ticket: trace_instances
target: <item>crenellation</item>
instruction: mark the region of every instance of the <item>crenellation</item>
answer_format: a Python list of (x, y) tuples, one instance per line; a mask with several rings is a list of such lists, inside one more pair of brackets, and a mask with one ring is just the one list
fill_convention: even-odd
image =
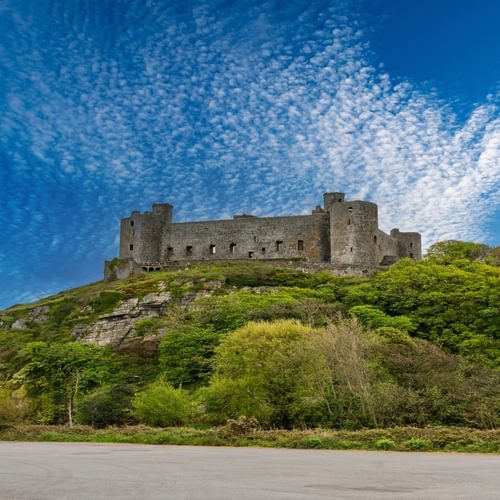
[[(317, 205), (310, 215), (262, 217), (246, 214), (239, 214), (228, 220), (183, 222), (173, 222), (173, 206), (167, 203), (155, 203), (150, 211), (142, 212), (134, 211), (129, 217), (122, 219), (120, 227), (120, 259), (132, 262), (127, 268), (131, 274), (137, 270), (155, 270), (174, 263), (206, 261), (261, 260), (286, 260), (295, 259), (314, 264), (322, 265), (329, 264), (332, 269), (346, 273), (360, 273), (371, 272), (382, 264), (394, 261), (402, 257), (421, 258), (421, 238), (419, 233), (404, 233), (394, 228), (389, 235), (378, 229), (378, 207), (374, 203), (358, 200), (346, 201), (344, 193), (332, 192), (323, 194), (323, 207)], [(112, 270), (107, 269), (106, 276), (113, 276)]]

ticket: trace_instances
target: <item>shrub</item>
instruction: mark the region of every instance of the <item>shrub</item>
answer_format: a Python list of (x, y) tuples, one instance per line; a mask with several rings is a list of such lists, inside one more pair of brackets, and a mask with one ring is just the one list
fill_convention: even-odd
[(209, 423), (221, 425), (231, 419), (238, 419), (242, 417), (253, 417), (263, 424), (270, 424), (273, 411), (272, 407), (267, 400), (265, 392), (257, 382), (250, 379), (240, 378), (234, 379), (219, 377), (214, 377), (211, 381), (210, 385), (199, 390), (198, 396), (204, 407), (206, 413), (205, 418)]
[(193, 406), (191, 401), (183, 389), (177, 389), (164, 380), (159, 380), (150, 384), (135, 395), (132, 401), (133, 413), (141, 422), (150, 425), (163, 427), (179, 425), (185, 424), (193, 414)]
[(375, 448), (383, 450), (387, 450), (392, 449), (394, 448), (396, 444), (394, 440), (386, 438), (378, 439), (375, 443)]
[(419, 451), (432, 449), (432, 444), (431, 440), (414, 437), (413, 437), (403, 443), (406, 448), (413, 451)]

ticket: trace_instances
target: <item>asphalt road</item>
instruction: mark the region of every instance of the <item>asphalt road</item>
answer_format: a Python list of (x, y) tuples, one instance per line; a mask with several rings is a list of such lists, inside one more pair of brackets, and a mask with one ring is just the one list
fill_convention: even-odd
[(112, 500), (187, 499), (191, 500), (290, 499), (395, 499), (500, 499), (500, 455), (416, 453), (200, 447), (55, 443), (12, 443), (0, 442), (0, 500), (56, 500), (75, 499)]

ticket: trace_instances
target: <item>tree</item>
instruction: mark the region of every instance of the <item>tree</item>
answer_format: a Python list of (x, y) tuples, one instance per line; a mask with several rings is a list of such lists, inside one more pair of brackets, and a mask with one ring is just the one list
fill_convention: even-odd
[[(71, 343), (58, 343), (50, 345), (44, 342), (33, 342), (26, 345), (24, 355), (27, 361), (23, 370), (24, 382), (29, 396), (35, 399), (42, 393), (45, 397), (45, 401), (41, 400), (42, 406), (49, 404), (51, 408), (44, 408), (46, 415), (50, 415), (48, 420), (58, 420), (62, 418), (72, 427), (76, 408), (76, 403), (80, 394), (85, 393), (109, 379), (113, 371), (112, 364), (113, 357), (110, 352), (101, 347), (91, 344)], [(61, 416), (61, 408), (65, 408), (66, 420)]]
[(168, 332), (162, 340), (160, 347), (160, 365), (163, 373), (168, 380), (176, 386), (183, 385), (195, 385), (205, 381), (209, 378), (212, 370), (211, 363), (215, 347), (219, 344), (220, 334), (215, 333), (212, 328), (208, 327), (204, 328), (193, 325), (194, 326), (181, 328)]
[(426, 259), (443, 263), (449, 263), (455, 260), (465, 259), (472, 260), (484, 259), (488, 256), (490, 248), (486, 245), (472, 242), (466, 242), (455, 240), (446, 240), (448, 241), (437, 242), (430, 246), (425, 255)]
[(106, 385), (97, 388), (83, 397), (77, 406), (77, 421), (82, 424), (90, 425), (97, 428), (101, 428), (112, 425), (119, 425), (124, 424), (130, 415), (132, 391), (132, 387), (125, 385)]
[[(224, 338), (216, 349), (215, 364), (215, 374), (212, 380), (211, 387), (205, 394), (208, 407), (220, 410), (224, 406), (217, 403), (216, 397), (232, 402), (228, 406), (228, 418), (234, 418), (243, 415), (250, 417), (255, 416), (266, 420), (264, 423), (287, 427), (294, 425), (297, 421), (298, 415), (304, 413), (300, 403), (315, 403), (315, 395), (307, 393), (302, 375), (305, 368), (314, 361), (310, 358), (310, 353), (306, 348), (306, 341), (317, 330), (294, 320), (279, 320), (272, 322), (251, 322)], [(259, 401), (259, 406), (252, 406), (251, 400)], [(230, 395), (230, 389), (238, 391), (236, 396)], [(251, 415), (245, 415), (248, 411), (256, 412)]]

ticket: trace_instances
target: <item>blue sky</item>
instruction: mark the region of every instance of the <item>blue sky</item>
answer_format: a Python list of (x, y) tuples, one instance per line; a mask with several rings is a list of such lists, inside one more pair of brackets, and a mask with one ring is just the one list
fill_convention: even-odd
[(118, 220), (134, 209), (145, 210), (156, 200), (173, 203), (175, 220), (230, 217), (233, 213), (248, 212), (260, 215), (307, 213), (320, 202), (323, 191), (345, 191), (348, 197), (368, 199), (379, 203), (380, 227), (422, 231), (425, 244), (449, 238), (500, 244), (500, 114), (499, 105), (500, 3), (491, 1), (440, 0), (264, 1), (70, 0), (0, 0), (0, 225), (0, 308), (102, 278), (103, 260), (117, 255)]

